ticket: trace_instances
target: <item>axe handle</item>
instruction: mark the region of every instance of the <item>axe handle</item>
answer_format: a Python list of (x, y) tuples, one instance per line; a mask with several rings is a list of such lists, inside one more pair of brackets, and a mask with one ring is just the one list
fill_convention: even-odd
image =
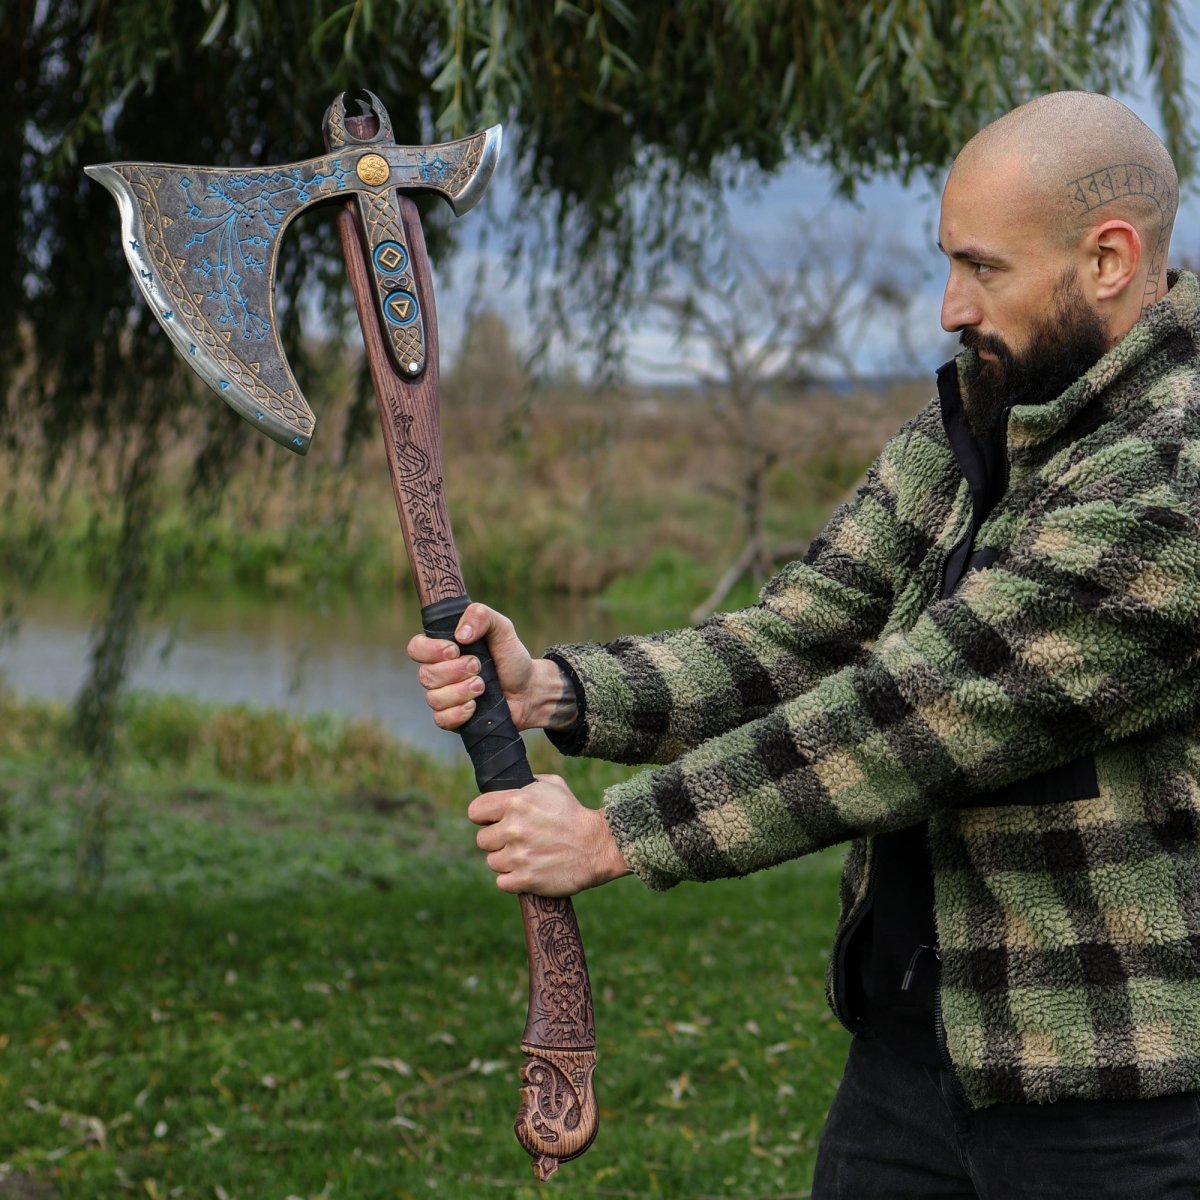
[[(425, 314), (428, 351), (425, 370), (417, 380), (405, 378), (394, 364), (380, 328), (357, 201), (347, 201), (338, 214), (337, 227), (360, 320), (383, 432), (394, 496), (427, 630), (434, 636), (450, 637), (467, 602), (441, 487), (437, 339), (432, 287), (419, 215), (411, 199), (397, 194), (409, 247), (417, 296)], [(595, 1136), (599, 1118), (592, 1082), (595, 1059), (594, 1019), (589, 979), (576, 917), (570, 899), (520, 896), (529, 964), (529, 1007), (522, 1047), (526, 1057), (521, 1069), (521, 1103), (513, 1131), (532, 1159), (536, 1178), (546, 1180), (561, 1162), (583, 1154)], [(533, 780), (522, 742), (514, 727), (485, 644), (466, 648), (480, 659), (487, 688), (477, 704), (476, 715), (463, 731), (481, 790), (523, 786)], [(414, 451), (426, 465), (417, 484), (412, 469)], [(436, 554), (429, 553), (431, 523), (435, 528)]]

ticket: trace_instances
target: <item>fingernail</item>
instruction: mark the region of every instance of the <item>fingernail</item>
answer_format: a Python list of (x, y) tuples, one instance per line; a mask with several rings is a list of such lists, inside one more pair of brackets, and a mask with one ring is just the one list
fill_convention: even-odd
[(471, 658), (467, 665), (468, 672), (472, 674), (479, 674), (481, 670), (481, 666), (480, 661), (476, 658)]
[(484, 683), (481, 679), (477, 678), (470, 681), (470, 688), (476, 695), (481, 694), (484, 690)]
[(468, 624), (459, 627), (456, 633), (456, 637), (459, 641), (468, 642), (473, 639), (473, 628)]

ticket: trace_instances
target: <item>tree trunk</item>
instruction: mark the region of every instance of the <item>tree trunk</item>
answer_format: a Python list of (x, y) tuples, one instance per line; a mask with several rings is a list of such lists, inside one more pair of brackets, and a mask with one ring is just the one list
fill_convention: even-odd
[(94, 888), (102, 881), (106, 867), (107, 833), (110, 790), (109, 779), (115, 756), (118, 707), (129, 670), (150, 577), (148, 546), (153, 525), (158, 465), (158, 428), (151, 424), (121, 478), (122, 522), (106, 613), (94, 632), (88, 675), (75, 701), (69, 740), (88, 762), (88, 778), (80, 798), (80, 836), (77, 859), (77, 880), (83, 887)]
[(127, 676), (139, 619), (148, 588), (150, 567), (147, 550), (153, 518), (155, 487), (158, 471), (158, 431), (149, 430), (125, 471), (121, 480), (122, 522), (107, 610), (94, 636), (88, 675), (76, 699), (71, 734), (72, 743), (97, 767), (107, 769), (111, 764), (115, 743), (116, 708)]

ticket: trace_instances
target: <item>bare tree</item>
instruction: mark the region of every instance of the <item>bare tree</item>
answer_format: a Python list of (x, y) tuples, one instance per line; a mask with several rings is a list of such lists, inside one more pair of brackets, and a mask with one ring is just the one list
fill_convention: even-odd
[(807, 232), (787, 261), (767, 261), (751, 242), (726, 226), (694, 252), (685, 255), (667, 283), (648, 299), (648, 306), (679, 352), (674, 368), (682, 367), (704, 397), (736, 457), (735, 478), (709, 483), (737, 506), (741, 548), (692, 619), (699, 620), (713, 611), (745, 574), (764, 578), (779, 559), (798, 547), (771, 547), (766, 531), (767, 483), (773, 466), (800, 448), (782, 439), (768, 409), (773, 398), (825, 380), (857, 378), (866, 340), (875, 338), (884, 320), (894, 321), (897, 346), (907, 348), (904, 320), (917, 284), (916, 258), (890, 245), (884, 254), (873, 236), (860, 230), (848, 236), (830, 235), (829, 221), (819, 218), (796, 224)]

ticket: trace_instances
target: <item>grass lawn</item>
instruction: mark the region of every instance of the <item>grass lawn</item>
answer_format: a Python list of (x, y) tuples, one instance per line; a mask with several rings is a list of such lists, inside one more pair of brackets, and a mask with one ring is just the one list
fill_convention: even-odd
[(102, 889), (86, 895), (72, 885), (80, 806), (77, 790), (25, 755), (0, 764), (0, 1197), (334, 1198), (535, 1196), (796, 1197), (808, 1195), (816, 1139), (839, 1074), (847, 1039), (823, 1004), (823, 973), (835, 919), (837, 855), (824, 855), (750, 878), (653, 894), (629, 879), (576, 900), (595, 993), (602, 1128), (592, 1150), (539, 1187), (510, 1131), (518, 1096), (515, 1076), (525, 1005), (524, 949), (516, 901), (499, 893), (473, 853), (473, 827), (418, 792), (341, 791), (331, 784), (238, 784), (211, 774), (129, 770), (108, 814), (108, 873)]

